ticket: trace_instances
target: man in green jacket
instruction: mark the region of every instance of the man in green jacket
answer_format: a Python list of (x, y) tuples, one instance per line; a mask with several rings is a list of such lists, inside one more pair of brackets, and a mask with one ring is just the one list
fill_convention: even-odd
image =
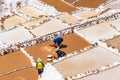
[(38, 69), (38, 74), (40, 77), (42, 73), (44, 68), (44, 64), (40, 58), (38, 58), (38, 61), (36, 63), (36, 69)]

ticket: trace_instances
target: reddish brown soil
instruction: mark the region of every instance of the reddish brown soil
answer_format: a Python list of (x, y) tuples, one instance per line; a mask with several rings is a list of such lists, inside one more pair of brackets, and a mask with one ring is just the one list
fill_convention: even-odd
[[(55, 47), (49, 45), (53, 45), (53, 42), (51, 41), (47, 41), (42, 43), (41, 43), (31, 47), (26, 48), (27, 52), (31, 54), (33, 57), (34, 55), (35, 60), (39, 59), (38, 58), (38, 57), (42, 58), (42, 59), (46, 64), (47, 59), (46, 61), (47, 57), (48, 56), (46, 55), (51, 54), (56, 56), (55, 49)], [(74, 33), (71, 34), (63, 36), (64, 41), (63, 41), (62, 45), (64, 45), (68, 47), (61, 48), (61, 50), (67, 53), (70, 53), (76, 50), (78, 50), (90, 45), (86, 40), (79, 36)]]
[(54, 44), (50, 41), (46, 41), (46, 42), (41, 43), (31, 47), (26, 48), (26, 51), (34, 57), (36, 61), (38, 61), (36, 60), (40, 57), (45, 63), (47, 62), (46, 58), (47, 60), (47, 55), (50, 54), (54, 54), (55, 48), (50, 46), (50, 45)]
[(72, 12), (76, 10), (78, 9), (72, 6), (69, 6), (69, 5), (65, 3), (60, 0), (41, 0), (48, 4), (54, 7), (59, 11), (64, 12)]
[(78, 50), (91, 45), (90, 44), (90, 43), (86, 41), (83, 37), (81, 37), (78, 35), (74, 33), (64, 36), (63, 37), (64, 40), (62, 44), (67, 45), (67, 47), (65, 48), (60, 49), (66, 52), (66, 53), (70, 53), (76, 50)]
[(70, 3), (71, 3), (75, 1), (76, 0), (63, 0)]
[(106, 2), (108, 0), (81, 0), (77, 2), (73, 5), (75, 6), (84, 7), (96, 8), (101, 4)]
[(31, 66), (31, 63), (29, 59), (20, 51), (17, 51), (9, 54), (3, 55), (5, 56), (0, 56), (0, 74), (3, 73), (13, 70), (17, 68), (27, 66)]
[(38, 76), (37, 75), (37, 70), (34, 68), (26, 68), (28, 69), (21, 70), (10, 74), (2, 77), (0, 77), (0, 80), (37, 80)]

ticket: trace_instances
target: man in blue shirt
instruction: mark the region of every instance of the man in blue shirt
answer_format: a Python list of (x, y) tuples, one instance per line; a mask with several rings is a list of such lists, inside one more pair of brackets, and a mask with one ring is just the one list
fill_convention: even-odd
[(63, 38), (59, 37), (58, 37), (53, 40), (55, 47), (59, 48), (62, 42), (63, 42)]

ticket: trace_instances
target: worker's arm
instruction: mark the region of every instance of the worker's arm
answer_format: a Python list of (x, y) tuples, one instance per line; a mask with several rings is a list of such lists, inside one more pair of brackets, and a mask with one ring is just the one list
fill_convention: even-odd
[(44, 68), (44, 63), (42, 61), (41, 63)]

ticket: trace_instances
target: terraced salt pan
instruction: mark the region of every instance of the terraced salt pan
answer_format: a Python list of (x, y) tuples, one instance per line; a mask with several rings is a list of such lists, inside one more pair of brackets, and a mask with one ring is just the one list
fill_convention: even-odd
[[(32, 67), (33, 68), (29, 68), (17, 71), (5, 76), (1, 77), (0, 76), (0, 80), (7, 80), (5, 79), (10, 80), (38, 80), (38, 76), (37, 71), (36, 69)], [(17, 61), (18, 63), (19, 65), (19, 60)]]
[(114, 1), (104, 6), (106, 8), (116, 9), (120, 9), (120, 0), (116, 0), (118, 1)]
[(119, 46), (120, 42), (120, 36), (117, 37), (106, 41), (107, 45), (118, 49), (120, 50), (120, 44)]
[(74, 6), (85, 7), (92, 8), (96, 8), (101, 4), (106, 2), (108, 0), (78, 0), (77, 2), (73, 4)]
[[(46, 3), (47, 3), (47, 4), (52, 6), (56, 8), (58, 11), (65, 12), (72, 12), (76, 10), (77, 10), (77, 8), (73, 6), (67, 4), (61, 0), (41, 0)], [(58, 3), (60, 4), (55, 4)]]
[[(3, 55), (5, 56), (0, 56), (0, 74), (2, 74), (6, 72), (8, 72), (17, 68), (28, 66), (31, 66), (32, 65), (29, 59), (20, 51), (17, 51), (9, 54)], [(2, 80), (1, 78), (0, 80)]]
[(32, 17), (39, 17), (41, 15), (46, 15), (48, 14), (32, 6), (26, 6), (21, 8), (18, 10), (18, 11), (26, 15), (28, 15)]
[(56, 17), (63, 21), (66, 21), (66, 23), (74, 25), (78, 20), (78, 19), (71, 15), (67, 13), (63, 14), (62, 14)]
[(102, 24), (98, 24), (94, 26), (93, 26), (80, 30), (78, 30), (78, 33), (82, 34), (83, 36), (87, 38), (91, 41), (96, 42), (102, 39), (107, 39), (113, 37), (114, 35), (118, 35), (120, 33), (112, 27), (107, 23), (100, 23)]
[(49, 18), (43, 17), (41, 18), (27, 22), (22, 24), (23, 26), (30, 29), (31, 28), (37, 24), (43, 23), (44, 21), (48, 19)]
[(42, 76), (40, 80), (64, 80), (63, 76), (60, 74), (54, 66), (48, 63), (47, 63), (44, 68), (44, 73), (43, 71)]
[(64, 25), (60, 22), (55, 20), (51, 20), (51, 21), (45, 23), (38, 27), (31, 30), (30, 30), (34, 35), (38, 37), (43, 36), (47, 34), (51, 33), (64, 29), (68, 28), (70, 26), (66, 26)]
[(17, 24), (25, 22), (27, 21), (23, 18), (19, 16), (15, 15), (11, 17), (6, 19), (4, 22), (3, 26), (5, 27), (3, 28), (8, 28), (12, 26), (19, 25)]
[[(47, 60), (47, 56), (50, 54), (54, 56), (58, 56), (57, 55), (55, 52), (55, 47), (54, 46), (50, 46), (54, 44), (50, 39), (49, 41), (48, 41), (41, 43), (37, 44), (37, 45), (25, 48), (26, 51), (35, 58), (36, 61), (39, 57), (42, 58), (42, 59), (46, 64)], [(85, 39), (74, 33), (69, 34), (64, 36), (62, 36), (64, 40), (63, 39), (62, 45), (65, 46), (67, 46), (60, 49), (61, 50), (63, 51), (66, 52), (66, 54), (68, 54), (76, 50), (82, 49), (86, 47), (90, 46), (90, 43), (85, 40)], [(72, 38), (74, 39), (71, 39)]]
[(16, 27), (16, 28), (3, 32), (0, 33), (0, 40), (6, 43), (11, 44), (18, 43), (19, 42), (23, 42), (32, 38), (34, 37), (23, 27)]
[(55, 53), (55, 48), (50, 46), (51, 44), (52, 46), (52, 42), (50, 41), (45, 41), (47, 42), (40, 43), (34, 46), (29, 47), (25, 48), (26, 51), (32, 56), (33, 56), (36, 61), (38, 61), (36, 60), (40, 57), (43, 61), (45, 64), (47, 61), (47, 56), (50, 55), (54, 55)]
[(93, 70), (99, 67), (112, 63), (116, 61), (119, 61), (120, 59), (120, 57), (109, 51), (103, 48), (98, 46), (99, 47), (96, 47), (87, 51), (77, 55), (64, 60), (53, 65), (60, 71), (60, 73), (65, 77), (71, 76), (81, 73), (83, 73), (89, 70)]
[(119, 25), (120, 19), (118, 19), (116, 20), (115, 20), (108, 22), (116, 28), (116, 29), (120, 31), (120, 23)]
[(91, 17), (97, 16), (97, 13), (93, 11), (87, 10), (83, 11), (80, 11), (73, 14), (73, 16), (74, 16), (79, 19), (87, 19)]
[(71, 33), (73, 34), (69, 34), (64, 36), (63, 37), (64, 40), (62, 44), (66, 45), (68, 47), (65, 48), (60, 49), (66, 52), (66, 53), (70, 53), (76, 50), (78, 50), (82, 49), (91, 45), (89, 42), (82, 37), (75, 33)]
[[(120, 12), (119, 10), (115, 9), (105, 9), (105, 8), (100, 12), (101, 11), (96, 11), (100, 14), (99, 15), (98, 17), (102, 17), (100, 18), (110, 15), (115, 14)], [(117, 20), (119, 18), (118, 16)], [(110, 21), (110, 20), (109, 19), (109, 21)]]
[(90, 76), (80, 79), (77, 80), (98, 80), (96, 79), (103, 80), (119, 80), (120, 78), (119, 73), (120, 75), (120, 66), (113, 68), (112, 69), (101, 72), (101, 73)]

